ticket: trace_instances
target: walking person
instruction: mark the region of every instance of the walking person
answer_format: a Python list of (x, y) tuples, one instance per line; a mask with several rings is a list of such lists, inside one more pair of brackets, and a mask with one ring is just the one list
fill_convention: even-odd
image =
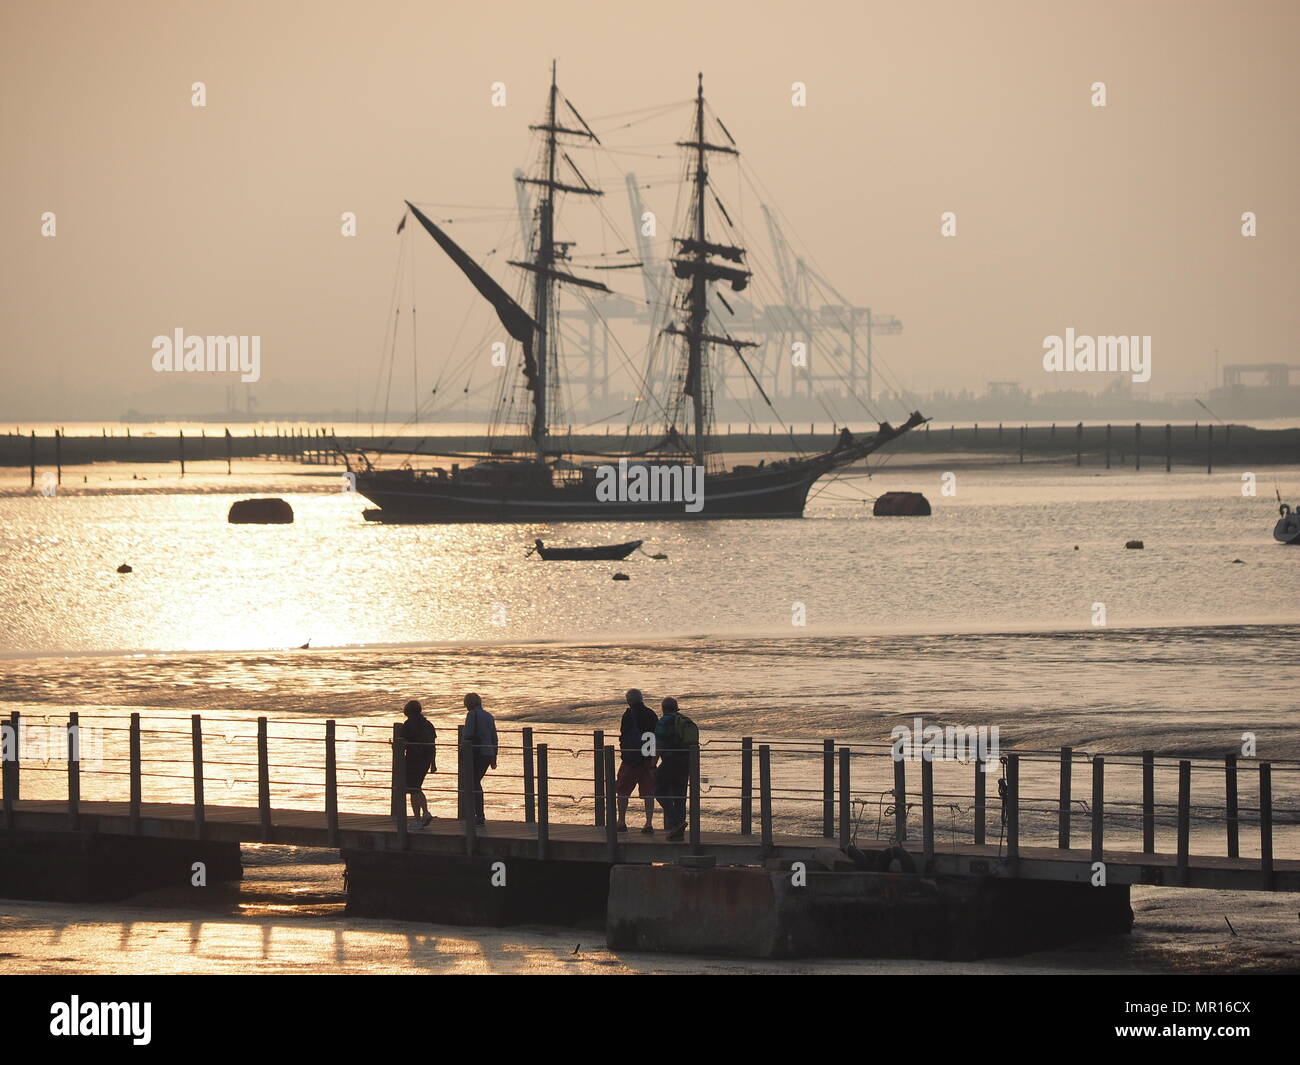
[(488, 769), (497, 767), (498, 739), (493, 715), (483, 708), (480, 696), (472, 692), (465, 695), (464, 702), (467, 712), (462, 736), (471, 753), (471, 776), (474, 786), (474, 815), (477, 826), (485, 826), (485, 810), (482, 780)]
[(644, 703), (641, 690), (633, 688), (626, 692), (627, 707), (622, 716), (619, 729), (621, 760), (615, 784), (617, 799), (617, 832), (627, 832), (626, 812), (633, 789), (638, 788), (645, 807), (645, 823), (641, 831), (645, 834), (653, 834), (655, 782), (655, 754), (646, 754), (646, 748), (653, 752), (658, 716)]
[(698, 745), (699, 731), (694, 722), (680, 712), (676, 698), (668, 697), (661, 702), (662, 715), (655, 728), (656, 749), (659, 760), (655, 783), (656, 796), (663, 809), (667, 841), (679, 841), (684, 838), (687, 812), (687, 788), (689, 777), (691, 748)]
[(399, 729), (400, 738), (405, 741), (404, 763), (405, 773), (405, 788), (409, 795), (417, 828), (427, 827), (433, 820), (422, 788), (427, 772), (436, 772), (436, 727), (423, 715), (421, 703), (415, 699), (406, 703), (403, 709), (406, 719)]

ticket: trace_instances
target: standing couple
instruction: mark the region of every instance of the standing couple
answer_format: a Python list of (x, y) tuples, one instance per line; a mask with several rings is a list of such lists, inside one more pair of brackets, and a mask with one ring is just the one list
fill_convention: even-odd
[(641, 832), (652, 834), (655, 798), (663, 808), (668, 841), (678, 841), (684, 839), (691, 749), (699, 743), (699, 733), (696, 724), (681, 713), (675, 698), (667, 697), (661, 703), (662, 717), (645, 705), (640, 689), (629, 689), (626, 694), (627, 707), (620, 722), (620, 740), (621, 762), (615, 783), (618, 808), (617, 831), (627, 831), (626, 813), (632, 791), (636, 788), (645, 804), (646, 820)]

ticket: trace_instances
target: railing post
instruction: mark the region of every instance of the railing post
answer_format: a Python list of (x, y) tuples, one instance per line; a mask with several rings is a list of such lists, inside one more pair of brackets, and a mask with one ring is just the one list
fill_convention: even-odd
[(987, 760), (977, 759), (975, 763), (974, 802), (974, 844), (978, 846), (986, 843), (986, 798)]
[(329, 846), (334, 847), (340, 844), (339, 829), (337, 759), (336, 736), (336, 723), (334, 719), (327, 719), (325, 738), (325, 807)]
[(469, 772), (465, 766), (463, 734), (464, 726), (457, 726), (456, 749), (456, 766), (457, 818), (463, 821), (466, 817), (466, 800), (467, 796), (466, 781)]
[(1104, 756), (1094, 755), (1092, 763), (1092, 805), (1091, 862), (1103, 862), (1104, 828)]
[(605, 791), (603, 750), (604, 746), (604, 733), (602, 729), (593, 730), (593, 771), (594, 825), (599, 828), (605, 824), (605, 808), (604, 795)]
[(1239, 858), (1239, 819), (1238, 796), (1237, 755), (1230, 751), (1225, 757), (1226, 827), (1227, 837), (1227, 856), (1231, 858)]
[(1070, 848), (1071, 820), (1072, 751), (1070, 746), (1062, 746), (1060, 750), (1060, 777), (1058, 823), (1058, 848), (1065, 850)]
[(759, 744), (759, 781), (761, 848), (764, 855), (769, 854), (773, 848), (771, 766), (771, 752), (768, 744)]
[(894, 786), (893, 790), (895, 813), (895, 842), (902, 844), (907, 838), (907, 805), (905, 761), (901, 756), (893, 756)]
[(741, 743), (741, 759), (742, 757), (740, 790), (741, 812), (741, 834), (747, 836), (752, 834), (753, 774), (753, 741), (751, 737), (743, 737)]
[(270, 794), (268, 722), (266, 717), (257, 717), (258, 798), (261, 837), (263, 842), (270, 842), (272, 838), (272, 828)]
[(79, 714), (71, 711), (66, 732), (66, 738), (68, 746), (68, 810), (70, 831), (79, 831), (81, 826), (80, 811), (80, 741)]
[(205, 833), (205, 803), (202, 734), (201, 715), (195, 714), (191, 717), (192, 727), (193, 796), (193, 811), (195, 838), (202, 839)]
[(605, 813), (604, 822), (608, 861), (615, 864), (618, 859), (618, 834), (617, 827), (615, 765), (615, 749), (613, 745), (606, 745), (602, 750), (602, 773), (601, 778), (604, 790), (601, 800)]
[(460, 777), (463, 789), (464, 816), (463, 821), (465, 835), (466, 853), (469, 857), (477, 852), (477, 801), (476, 801), (472, 745), (464, 738), (463, 734), (459, 733), (460, 747), (458, 760), (461, 767)]
[(133, 712), (130, 716), (129, 747), (129, 821), (132, 834), (138, 835), (142, 832), (141, 816), (142, 786), (141, 724), (139, 712)]
[(11, 720), (3, 723), (0, 738), (0, 784), (3, 788), (3, 802), (4, 822), (6, 829), (14, 829), (15, 821), (14, 798), (14, 770), (18, 754), (18, 735)]
[(700, 840), (701, 798), (700, 794), (701, 774), (701, 752), (699, 743), (691, 744), (689, 755), (689, 817), (688, 840), (693, 854), (700, 854)]
[(1271, 763), (1261, 762), (1259, 766), (1260, 855), (1262, 883), (1265, 890), (1272, 890), (1273, 884), (1272, 801), (1271, 778)]
[(823, 821), (822, 836), (828, 840), (835, 836), (835, 752), (834, 741), (830, 739), (823, 739)]
[(1143, 825), (1143, 853), (1155, 853), (1155, 813), (1154, 790), (1154, 751), (1143, 751), (1142, 783)]
[(1006, 780), (1007, 784), (1004, 812), (1006, 824), (1007, 858), (1018, 859), (1019, 855), (1019, 758), (1017, 754), (1012, 753), (1007, 756)]
[(851, 844), (852, 791), (851, 778), (851, 749), (843, 746), (839, 751), (839, 844), (842, 849)]
[(923, 836), (923, 870), (927, 875), (933, 872), (935, 848), (935, 821), (933, 771), (933, 759), (929, 753), (923, 753), (921, 765)]
[(547, 860), (549, 848), (549, 796), (548, 773), (548, 744), (542, 743), (537, 746), (537, 793), (538, 811), (537, 834), (537, 855), (539, 860)]
[(524, 727), (522, 731), (524, 809), (525, 823), (534, 823), (536, 819), (535, 813), (534, 740), (532, 727)]
[(21, 798), (21, 766), (22, 732), (21, 713), (17, 711), (11, 713), (10, 720), (14, 738), (13, 759), (10, 767), (13, 792), (12, 798), (15, 802)]
[(399, 849), (406, 850), (408, 829), (405, 807), (405, 743), (401, 733), (401, 723), (394, 723), (392, 727), (391, 750), (391, 809), (396, 831)]
[(1177, 825), (1177, 871), (1179, 883), (1185, 886), (1189, 881), (1190, 805), (1190, 786), (1191, 764), (1190, 760), (1180, 760), (1178, 776)]

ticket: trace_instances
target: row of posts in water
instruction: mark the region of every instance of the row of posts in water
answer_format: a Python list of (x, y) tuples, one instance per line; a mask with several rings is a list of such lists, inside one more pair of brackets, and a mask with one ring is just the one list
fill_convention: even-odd
[[(101, 455), (100, 461), (176, 461), (183, 477), (189, 462), (225, 459), (227, 475), (233, 473), (233, 457), (267, 459), (321, 465), (342, 464), (341, 445), (332, 429), (294, 429), (235, 437), (226, 428), (221, 436), (208, 437), (204, 431), (187, 439), (183, 429), (177, 433), (173, 460), (152, 446), (148, 455), (131, 456), (132, 445), (127, 443), (110, 458)], [(1126, 464), (1131, 456), (1135, 471), (1143, 469), (1143, 425), (1135, 422), (1130, 433), (1116, 434), (1111, 424), (1090, 429), (1104, 429), (1104, 441), (1085, 449), (1085, 428), (1082, 423), (1062, 427), (1058, 443), (1058, 426), (1054, 423), (1047, 427), (1014, 426), (1019, 463), (1023, 465), (1033, 432), (1041, 449), (1042, 434), (1047, 434), (1048, 450), (1069, 452), (1072, 434), (1076, 466), (1083, 466), (1085, 454), (1099, 454), (1106, 469)], [(961, 430), (965, 443), (976, 444), (982, 439), (997, 448), (1007, 447), (1009, 431), (1002, 423), (982, 428), (975, 422), (969, 430)], [(922, 447), (957, 443), (957, 425), (935, 431), (933, 442), (929, 423), (916, 433)], [(1162, 452), (1166, 472), (1173, 471), (1173, 424), (1163, 425), (1163, 449), (1146, 446), (1148, 464)], [(1214, 470), (1216, 440), (1215, 425), (1204, 426), (1204, 458), (1207, 474)], [(64, 433), (57, 428), (53, 433), (56, 483), (62, 484)], [(29, 439), (30, 484), (35, 488), (37, 469), (37, 434), (32, 430)], [(1231, 445), (1231, 425), (1222, 426), (1222, 447), (1225, 454)], [(1194, 444), (1199, 448), (1202, 427), (1196, 422), (1191, 427)], [(745, 436), (773, 436), (772, 432), (755, 434), (748, 425)], [(809, 425), (809, 437), (816, 437), (816, 423)], [(134, 439), (157, 442), (157, 436)], [(1114, 438), (1127, 435), (1127, 444)], [(124, 441), (133, 440), (128, 428)], [(101, 439), (111, 439), (105, 428)]]

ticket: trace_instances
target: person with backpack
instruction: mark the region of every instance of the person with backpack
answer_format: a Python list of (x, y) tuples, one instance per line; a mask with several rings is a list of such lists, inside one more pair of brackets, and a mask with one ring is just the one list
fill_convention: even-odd
[(627, 832), (626, 813), (633, 787), (638, 787), (645, 806), (645, 823), (641, 831), (645, 834), (653, 834), (653, 824), (655, 785), (655, 756), (646, 752), (649, 737), (653, 739), (658, 719), (657, 715), (645, 705), (641, 690), (631, 689), (626, 692), (627, 709), (623, 713), (619, 729), (621, 760), (615, 784), (617, 799), (617, 832)]
[(498, 739), (493, 715), (483, 708), (480, 695), (470, 692), (463, 698), (467, 713), (462, 733), (463, 741), (470, 747), (472, 780), (474, 785), (474, 815), (477, 826), (485, 826), (485, 807), (482, 780), (488, 768), (495, 769), (497, 765)]
[(691, 749), (699, 744), (699, 731), (694, 722), (680, 712), (676, 699), (667, 696), (661, 703), (662, 714), (655, 728), (656, 748), (659, 764), (656, 774), (656, 795), (663, 809), (667, 841), (679, 841), (684, 838), (687, 816), (686, 796), (689, 778)]
[(421, 703), (415, 699), (406, 703), (403, 711), (407, 720), (400, 726), (399, 735), (404, 742), (405, 787), (409, 795), (417, 828), (427, 827), (433, 820), (422, 788), (425, 777), (430, 770), (436, 772), (436, 727), (423, 715)]

